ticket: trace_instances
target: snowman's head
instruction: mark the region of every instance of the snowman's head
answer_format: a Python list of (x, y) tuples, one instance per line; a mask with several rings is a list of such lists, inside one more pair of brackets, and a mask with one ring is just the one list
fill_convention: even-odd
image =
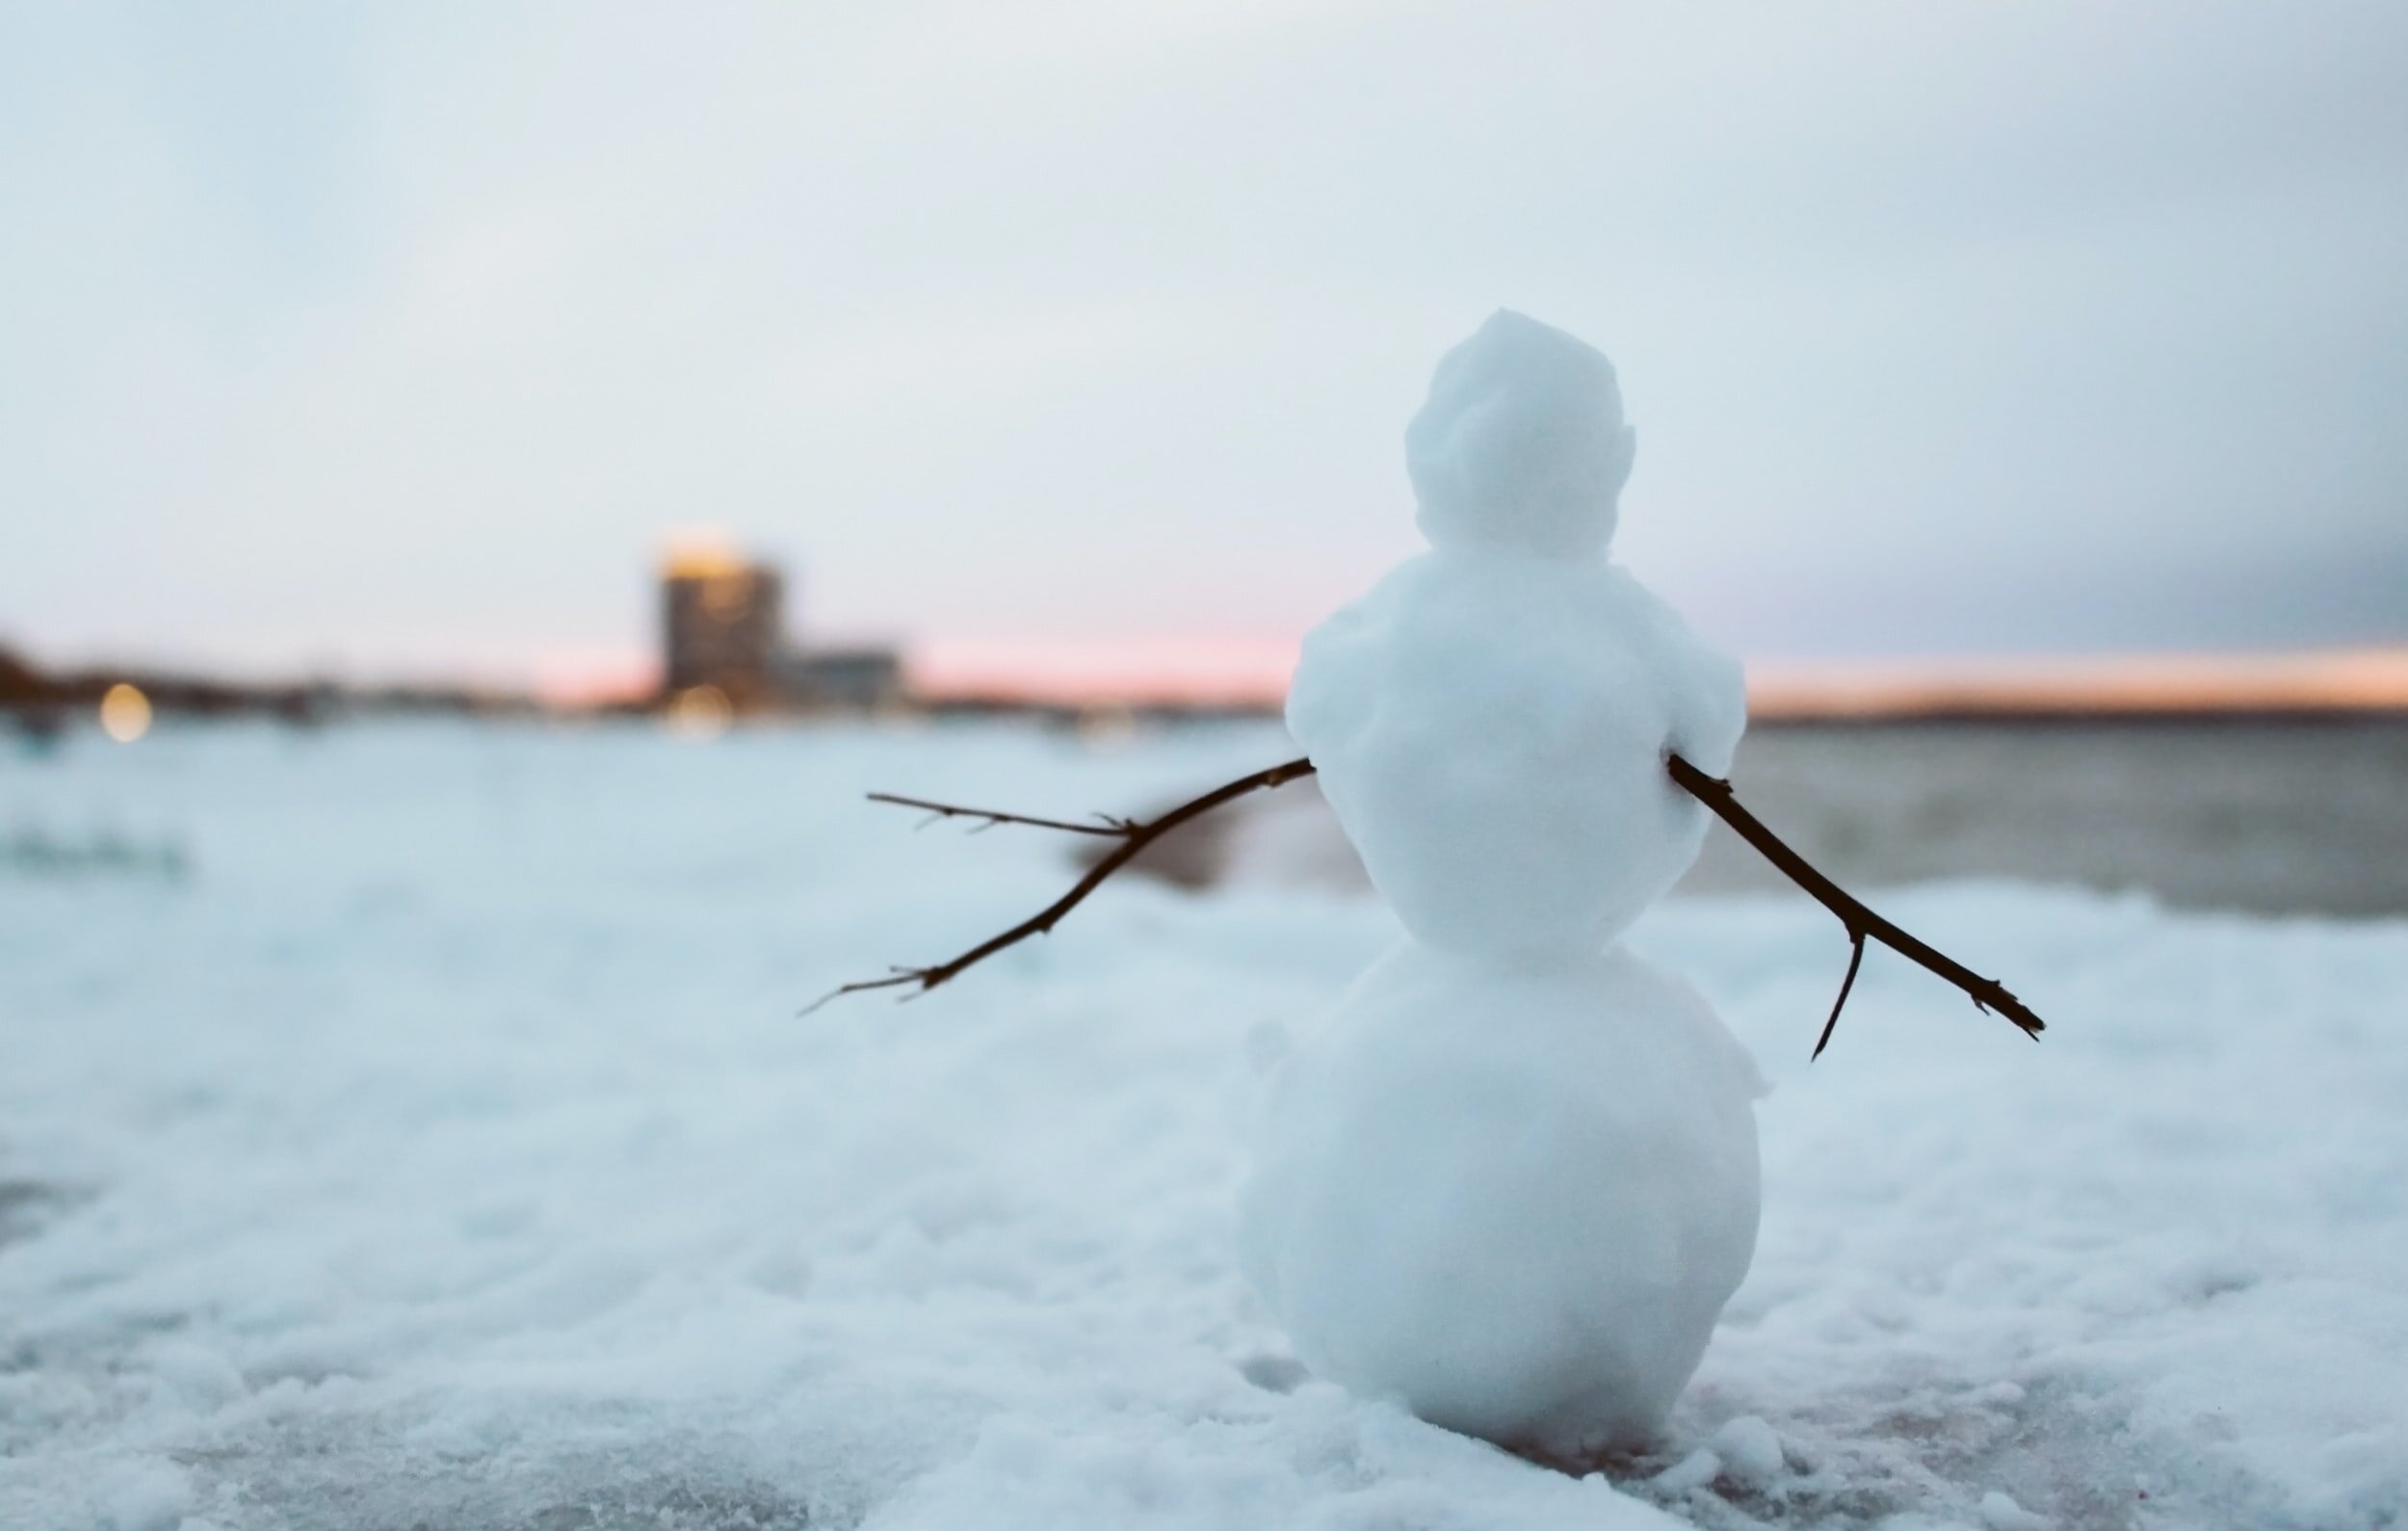
[(1499, 310), (1474, 335), (1442, 357), (1425, 404), (1406, 429), (1407, 466), (1419, 500), (1418, 524), (1435, 547), (1506, 547), (1557, 555), (1587, 556), (1602, 551), (1613, 533), (1619, 494), (1635, 456), (1635, 433), (1624, 421), (1614, 370), (1604, 354), (1564, 332), (1509, 310)]

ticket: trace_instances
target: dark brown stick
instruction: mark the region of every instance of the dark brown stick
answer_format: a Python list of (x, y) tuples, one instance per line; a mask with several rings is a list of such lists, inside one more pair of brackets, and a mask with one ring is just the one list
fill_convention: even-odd
[(1827, 1043), (1853, 980), (1865, 939), (1876, 940), (1962, 990), (1978, 1008), (2002, 1015), (2035, 1040), (2046, 1024), (1998, 981), (1982, 977), (1879, 916), (1810, 864), (1738, 803), (1731, 782), (1706, 774), (1676, 753), (1667, 758), (1667, 770), (1676, 782), (1713, 811), (1785, 875), (1842, 920), (1854, 946), (1846, 981), (1815, 1052), (1818, 1056)]
[(1838, 1019), (1851, 991), (1863, 959), (1867, 937), (1860, 932), (1850, 932), (1850, 959), (1839, 992), (1813, 1052), (1810, 1056), (1810, 1062), (1818, 1059), (1830, 1041)]
[(928, 810), (937, 818), (968, 817), (984, 821), (980, 830), (1005, 824), (1014, 824), (1107, 837), (1124, 837), (1134, 827), (1131, 821), (1100, 815), (1098, 823), (1082, 823), (973, 808), (885, 793), (869, 793), (868, 801)]
[[(1851, 940), (1851, 956), (1843, 985), (1813, 1054), (1818, 1058), (1828, 1043), (1853, 986), (1869, 939), (1880, 942), (1962, 990), (1979, 1009), (2000, 1013), (2034, 1039), (2045, 1024), (1999, 982), (1981, 977), (1875, 913), (1819, 871), (1738, 803), (1730, 781), (1709, 776), (1677, 753), (1665, 760), (1672, 780), (1725, 822), (1796, 884), (1840, 918)], [(1096, 862), (1064, 896), (1034, 916), (941, 964), (898, 968), (888, 977), (843, 985), (802, 1011), (806, 1015), (843, 994), (914, 985), (922, 993), (951, 980), (968, 967), (1033, 936), (1045, 934), (1102, 884), (1163, 833), (1242, 796), (1315, 774), (1310, 758), (1298, 758), (1228, 783), (1145, 822), (1107, 818), (1100, 826), (971, 808), (887, 794), (871, 794), (872, 800), (926, 809), (940, 816), (979, 818), (984, 825), (1016, 824), (1115, 838), (1122, 843)]]
[(1309, 760), (1299, 759), (1262, 771), (1217, 788), (1144, 823), (1126, 820), (1112, 821), (1109, 828), (987, 812), (876, 794), (872, 799), (985, 819), (991, 823), (1016, 823), (1117, 837), (1121, 843), (1095, 862), (1068, 893), (1037, 914), (945, 963), (926, 967), (899, 967), (889, 977), (847, 983), (804, 1009), (804, 1016), (848, 993), (915, 984), (921, 993), (948, 981), (970, 966), (1031, 937), (1044, 934), (1152, 841), (1178, 826), (1252, 791), (1274, 787), (1315, 771)]

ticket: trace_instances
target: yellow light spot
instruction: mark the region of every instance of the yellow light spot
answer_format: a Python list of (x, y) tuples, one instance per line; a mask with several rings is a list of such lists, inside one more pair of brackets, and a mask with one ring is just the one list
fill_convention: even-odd
[(663, 554), (661, 566), (663, 576), (672, 579), (708, 579), (744, 573), (747, 566), (726, 534), (717, 528), (691, 528), (672, 534)]
[(100, 726), (111, 738), (120, 743), (131, 743), (143, 737), (151, 726), (153, 711), (150, 701), (140, 689), (129, 683), (120, 682), (111, 686), (101, 700), (98, 711)]
[(672, 733), (691, 739), (710, 739), (725, 732), (732, 721), (733, 709), (726, 693), (715, 685), (703, 684), (680, 690), (671, 700), (666, 714), (667, 725)]

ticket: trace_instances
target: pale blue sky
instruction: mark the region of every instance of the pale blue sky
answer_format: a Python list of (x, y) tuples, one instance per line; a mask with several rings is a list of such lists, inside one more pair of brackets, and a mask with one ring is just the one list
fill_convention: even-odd
[(57, 661), (117, 656), (292, 671), (563, 679), (621, 666), (649, 647), (649, 562), (667, 529), (711, 522), (800, 565), (804, 622), (821, 635), (908, 637), (936, 656), (1276, 652), (1414, 544), (1399, 437), (1438, 354), (1502, 304), (1573, 330), (1613, 356), (1640, 439), (1620, 550), (1705, 630), (1752, 658), (2313, 647), (2408, 642), (2408, 14), (2402, 5), (1400, 5), (1280, 3), (652, 6), (16, 4), (0, 14), (0, 637)]

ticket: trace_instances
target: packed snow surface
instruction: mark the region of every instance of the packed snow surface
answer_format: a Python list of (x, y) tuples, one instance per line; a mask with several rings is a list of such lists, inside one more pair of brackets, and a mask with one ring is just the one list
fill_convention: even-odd
[(1569, 335), (1504, 312), (1446, 357), (1407, 436), (1409, 464), (1433, 546), (1308, 635), (1287, 719), (1375, 885), (1411, 933), (1285, 1069), (1265, 1111), (1257, 1171), (1245, 1189), (1247, 1266), (1303, 1359), (1322, 1376), (1469, 1434), (1567, 1462), (1652, 1441), (1699, 1360), (1721, 1307), (1745, 1274), (1760, 1207), (1752, 1069), (1704, 1001), (1610, 943), (1685, 872), (1701, 848), (1707, 815), (1665, 774), (1669, 754), (1722, 775), (1744, 724), (1741, 673), (1604, 554), (1632, 442), (1605, 356)]
[(1417, 522), (1437, 547), (1510, 547), (1557, 556), (1591, 555), (1605, 547), (1615, 526), (1616, 497), (1633, 466), (1636, 435), (1624, 421), (1615, 372), (1605, 356), (1576, 337), (1507, 309), (1500, 311), (1441, 360), (1425, 404), (1406, 428), (1407, 467), (1419, 505)]
[(1472, 959), (1405, 941), (1381, 960), (1276, 1077), (1241, 1210), (1243, 1263), (1313, 1371), (1371, 1396), (1398, 1398), (1424, 1419), (1563, 1460), (1607, 1443), (1644, 1446), (1696, 1367), (1722, 1307), (1744, 1275), (1757, 1231), (1756, 1068), (1695, 992), (1625, 951)]
[(1291, 732), (1319, 767), (1319, 780), (1377, 887), (1418, 940), (1477, 953), (1602, 947), (1675, 883), (1699, 852), (1707, 814), (1664, 776), (1664, 755), (1677, 752), (1712, 775), (1725, 773), (1745, 722), (1741, 667), (1698, 639), (1678, 615), (1605, 557), (1634, 444), (1608, 358), (1575, 337), (1507, 310), (1444, 357), (1406, 434), (1407, 461), (1431, 551), (1408, 561), (1308, 635), (1286, 710)]
[(1286, 711), (1290, 727), (1377, 888), (1419, 940), (1475, 953), (1604, 945), (1672, 886), (1697, 855), (1710, 817), (1665, 775), (1664, 754), (1677, 752), (1713, 776), (1726, 774), (1745, 718), (1741, 667), (1695, 637), (1678, 615), (1616, 565), (1488, 550), (1435, 551), (1408, 561), (1308, 635)]
[(1761, 1524), (2351, 1527), (2408, 1521), (2408, 926), (2168, 914), (2140, 900), (1968, 883), (1879, 895), (1882, 911), (2011, 985), (2052, 1021), (2037, 1046), (1909, 964), (1874, 951), (1830, 1053), (1804, 1067), (1846, 951), (1831, 918), (1799, 898), (1676, 900), (1642, 918), (1629, 943), (1700, 990), (1763, 1069), (1764, 1220), (1755, 1259), (1659, 1446), (1584, 1481), (1547, 1470), (1311, 1377), (1239, 1271), (1234, 1194), (1266, 1074), (1400, 932), (1376, 902), (1242, 884), (1198, 896), (1121, 879), (1058, 931), (908, 1006), (859, 997), (798, 1021), (794, 1010), (836, 981), (950, 954), (1034, 910), (1067, 884), (1066, 846), (1034, 830), (965, 834), (858, 801), (872, 787), (1063, 814), (1139, 810), (1287, 756), (1275, 726), (1158, 736), (1112, 755), (1013, 728), (761, 732), (694, 746), (642, 730), (361, 726), (303, 734), (168, 725), (127, 749), (84, 735), (50, 761), (0, 754), (0, 820), (58, 842), (182, 848), (180, 883), (138, 857), (0, 870), (0, 1527), (246, 1531), (752, 1531), (759, 1527), (1585, 1527)]
[(1405, 441), (1430, 550), (1309, 634), (1289, 702), (1289, 724), (1372, 878), (1412, 933), (1280, 1076), (1266, 1111), (1257, 1171), (1245, 1189), (1247, 1268), (1313, 1371), (1440, 1424), (1569, 1463), (1660, 1434), (1757, 1241), (1756, 1075), (1706, 1003), (1610, 942), (1688, 870), (1705, 837), (1705, 810), (1665, 775), (1671, 752), (1722, 776), (1747, 716), (1740, 667), (1698, 641), (1677, 615), (1604, 556), (1632, 445), (1607, 357), (1557, 329), (1501, 312), (1444, 360)]

